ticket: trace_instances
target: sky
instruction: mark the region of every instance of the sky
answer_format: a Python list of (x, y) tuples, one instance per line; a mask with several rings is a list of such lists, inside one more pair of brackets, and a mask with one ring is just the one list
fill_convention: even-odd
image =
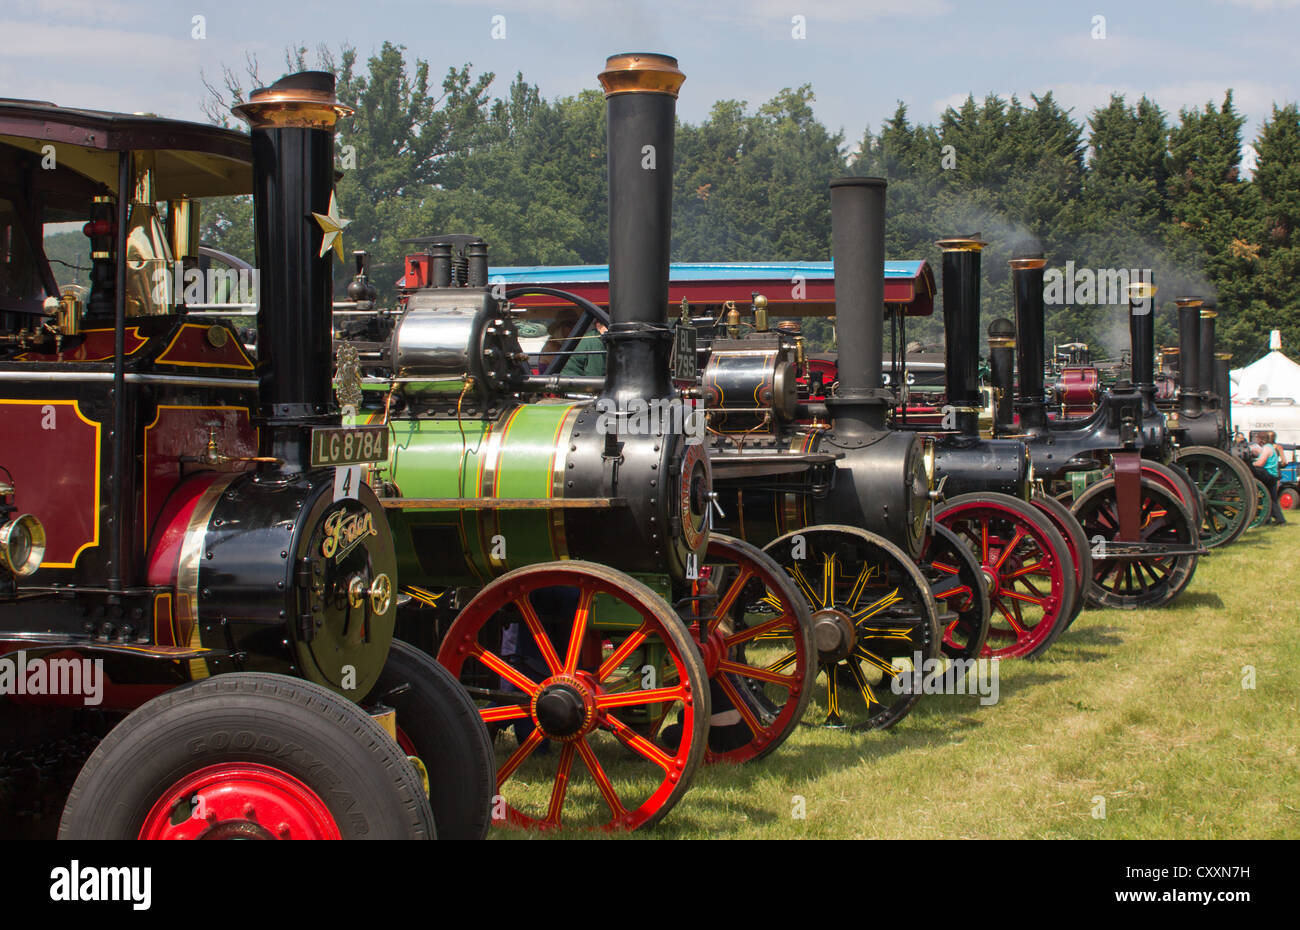
[(1117, 91), (1133, 100), (1145, 92), (1175, 118), (1180, 107), (1218, 105), (1228, 87), (1247, 122), (1244, 141), (1249, 143), (1273, 106), (1300, 99), (1296, 49), (1300, 42), (1300, 0), (1129, 0), (972, 2), (968, 0), (754, 0), (748, 4), (696, 0), (410, 0), (281, 2), (277, 0), (6, 0), (0, 8), (0, 96), (41, 99), (64, 105), (202, 119), (203, 75), (219, 80), (223, 65), (241, 70), (252, 55), (268, 81), (282, 74), (285, 47), (351, 44), (364, 57), (388, 41), (406, 46), (410, 57), (427, 59), (438, 78), (452, 65), (496, 73), (493, 94), (503, 94), (517, 71), (549, 98), (593, 88), (607, 54), (652, 50), (675, 55), (687, 77), (677, 110), (687, 122), (703, 120), (716, 99), (741, 99), (756, 107), (786, 87), (812, 84), (817, 117), (855, 145), (867, 125), (876, 130), (902, 100), (914, 121), (930, 122), (971, 93), (1028, 96), (1050, 90), (1080, 121)]

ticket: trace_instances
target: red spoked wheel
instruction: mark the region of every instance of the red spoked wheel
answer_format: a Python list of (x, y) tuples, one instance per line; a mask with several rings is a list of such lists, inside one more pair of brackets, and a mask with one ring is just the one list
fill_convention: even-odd
[(1282, 510), (1293, 510), (1300, 509), (1300, 490), (1294, 485), (1284, 485), (1279, 488), (1278, 497), (1279, 504)]
[(984, 655), (998, 658), (1038, 656), (1050, 646), (1067, 624), (1074, 595), (1074, 575), (1066, 543), (1045, 516), (1020, 499), (998, 494), (970, 494), (957, 496), (936, 509), (935, 520), (958, 534), (975, 552), (986, 578), (993, 612)]
[[(1197, 555), (1151, 556), (1139, 558), (1106, 558), (1107, 546), (1118, 539), (1120, 531), (1119, 508), (1114, 479), (1109, 477), (1089, 487), (1074, 504), (1073, 510), (1093, 548), (1094, 557), (1092, 579), (1088, 593), (1089, 602), (1098, 606), (1125, 609), (1162, 606), (1176, 598), (1191, 581), (1197, 561)], [(1143, 477), (1140, 482), (1140, 509), (1137, 519), (1140, 541), (1190, 547), (1198, 542), (1196, 527), (1190, 512), (1172, 491)]]
[(919, 689), (897, 688), (912, 671), (922, 671), (923, 663), (940, 658), (938, 610), (927, 579), (901, 549), (881, 537), (861, 529), (842, 525), (826, 525), (807, 528), (779, 537), (764, 548), (795, 581), (801, 594), (808, 599), (812, 613), (814, 641), (825, 686), (824, 727), (867, 729), (887, 728), (901, 720), (920, 699)]
[[(515, 736), (498, 735), (496, 784), (499, 804), (492, 821), (530, 828), (587, 827), (631, 830), (658, 822), (682, 798), (704, 754), (709, 713), (708, 691), (702, 659), (684, 624), (655, 591), (629, 576), (604, 566), (578, 561), (525, 566), (496, 579), (476, 595), (451, 625), (437, 659), (468, 688), (485, 723), (502, 725)], [(676, 739), (665, 739), (658, 734), (670, 715), (677, 719)]]
[(1042, 494), (1035, 494), (1029, 503), (1051, 521), (1052, 526), (1060, 533), (1067, 547), (1074, 574), (1075, 592), (1066, 627), (1074, 622), (1086, 603), (1087, 586), (1091, 577), (1092, 561), (1087, 539), (1082, 528), (1068, 507), (1055, 498)]
[(701, 642), (705, 669), (710, 679), (711, 718), (706, 762), (745, 762), (764, 756), (783, 743), (802, 718), (812, 692), (818, 668), (809, 608), (789, 577), (775, 561), (751, 544), (712, 532), (696, 593), (708, 596), (691, 602), (701, 616), (686, 615), (694, 638)]
[(968, 546), (951, 529), (936, 524), (921, 557), (920, 570), (931, 581), (931, 591), (940, 610), (941, 648), (945, 656), (954, 660), (968, 660), (978, 658), (982, 653), (988, 636), (992, 610), (987, 583), (978, 560)]
[(162, 794), (145, 819), (138, 836), (141, 840), (294, 839), (321, 840), (342, 838), (337, 825), (321, 798), (302, 782), (287, 773), (269, 766), (251, 763), (225, 763), (206, 767), (183, 778)]

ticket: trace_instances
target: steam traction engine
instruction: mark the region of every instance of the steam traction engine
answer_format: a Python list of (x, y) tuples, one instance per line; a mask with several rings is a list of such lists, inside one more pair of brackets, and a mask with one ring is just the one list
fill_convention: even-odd
[[(1130, 290), (1133, 383), (1121, 381), (1105, 394), (1096, 412), (1084, 419), (1049, 422), (1043, 384), (1043, 271), (1046, 260), (1036, 256), (1011, 261), (1017, 338), (1014, 346), (1019, 377), (1014, 394), (1018, 424), (995, 423), (998, 435), (1013, 435), (1027, 443), (1036, 473), (1056, 496), (1072, 501), (1071, 509), (1089, 541), (1093, 565), (1087, 600), (1095, 605), (1123, 608), (1158, 606), (1174, 599), (1190, 583), (1200, 549), (1194, 515), (1195, 493), (1182, 476), (1165, 464), (1172, 454), (1164, 419), (1154, 405), (1152, 316), (1156, 288), (1148, 282), (1135, 284)], [(993, 364), (1000, 378), (994, 389), (1012, 395), (1008, 364)], [(1000, 349), (1009, 352), (1004, 335)]]
[(1167, 413), (1170, 432), (1177, 446), (1176, 463), (1190, 474), (1202, 498), (1200, 537), (1203, 545), (1210, 549), (1236, 541), (1251, 524), (1257, 513), (1261, 488), (1247, 465), (1229, 451), (1229, 425), (1230, 403), (1227, 397), (1227, 360), (1218, 358), (1215, 349), (1216, 307), (1194, 296), (1178, 299), (1179, 346), (1165, 349), (1165, 358), (1177, 361), (1178, 390), (1175, 396), (1158, 405)]
[[(672, 57), (644, 54), (613, 56), (600, 77), (608, 102), (611, 293), (603, 377), (534, 373), (520, 339), (537, 325), (489, 281), (486, 242), (469, 236), (438, 236), (423, 241), (426, 252), (408, 257), (405, 308), (387, 332), (377, 318), (370, 338), (350, 341), (368, 375), (360, 419), (388, 431), (388, 457), (372, 474), (397, 542), (398, 565), (411, 612), (401, 620), (471, 690), (484, 721), (498, 731), (498, 786), (513, 824), (549, 826), (587, 824), (628, 829), (656, 822), (678, 801), (703, 758), (745, 762), (779, 746), (803, 714), (815, 670), (807, 609), (780, 568), (751, 545), (708, 532), (711, 480), (708, 448), (688, 432), (668, 370), (674, 335), (666, 324), (675, 100), (683, 77)], [(556, 392), (597, 393), (595, 400), (546, 398)], [(657, 169), (641, 167), (647, 145), (657, 153)]]
[(936, 472), (947, 499), (936, 511), (936, 520), (960, 535), (978, 558), (994, 610), (988, 642), (992, 654), (1001, 657), (1042, 655), (1081, 610), (1090, 557), (1081, 528), (1061, 503), (1035, 491), (1033, 467), (1025, 444), (1017, 439), (985, 439), (978, 426), (982, 402), (979, 384), (978, 336), (981, 239), (972, 236), (941, 240), (945, 344), (946, 389), (941, 432), (936, 434)]
[[(810, 604), (826, 696), (821, 710), (828, 725), (888, 726), (902, 718), (920, 695), (893, 692), (892, 683), (918, 660), (936, 658), (940, 649), (956, 658), (977, 655), (983, 643), (988, 608), (980, 572), (971, 554), (946, 530), (932, 535), (929, 522), (931, 469), (928, 443), (886, 428), (880, 377), (881, 337), (880, 311), (886, 296), (882, 247), (884, 182), (848, 178), (832, 185), (836, 256), (833, 284), (828, 263), (673, 265), (671, 300), (683, 302), (679, 332), (699, 323), (699, 354), (707, 359), (697, 387), (692, 351), (678, 351), (679, 373), (704, 402), (718, 507), (715, 520), (734, 534), (762, 545), (784, 566)], [(799, 376), (809, 368), (795, 320), (769, 327), (768, 312), (805, 315), (830, 310), (836, 292), (841, 298), (838, 326), (841, 344), (854, 346), (850, 362), (842, 352), (833, 394), (822, 404), (808, 395), (830, 392), (832, 385), (800, 387)], [(529, 286), (564, 283), (598, 305), (602, 300), (603, 268), (500, 269), (505, 282)], [(923, 265), (891, 279), (891, 300), (928, 298)], [(752, 316), (746, 318), (735, 303), (752, 296)], [(796, 284), (788, 301), (782, 285)]]
[[(481, 836), (489, 818), (492, 763), (467, 698), (435, 664), (393, 641), (397, 558), (379, 501), (366, 485), (339, 483), (339, 468), (382, 455), (384, 434), (342, 429), (329, 391), (331, 268), (317, 219), (335, 215), (332, 202), (334, 101), (332, 75), (305, 72), (258, 91), (237, 112), (252, 124), (252, 137), (175, 121), (10, 102), (0, 104), (0, 193), (8, 244), (0, 355), (0, 456), (4, 558), (0, 576), (0, 658), (28, 684), (80, 668), (80, 694), (8, 688), (0, 709), (7, 760), (65, 757), (69, 746), (97, 744), (71, 790), (55, 784), (30, 811), (39, 817), (62, 806), (63, 837), (219, 838), (420, 837), (444, 836)], [(165, 274), (196, 259), (197, 198), (244, 192), (254, 190), (261, 293), (258, 358), (251, 358), (228, 325), (176, 302)], [(40, 239), (42, 224), (89, 217), (92, 288), (57, 287)], [(37, 171), (39, 145), (54, 144), (57, 168)], [(169, 238), (155, 205), (168, 200)], [(10, 790), (27, 773), (9, 764)]]

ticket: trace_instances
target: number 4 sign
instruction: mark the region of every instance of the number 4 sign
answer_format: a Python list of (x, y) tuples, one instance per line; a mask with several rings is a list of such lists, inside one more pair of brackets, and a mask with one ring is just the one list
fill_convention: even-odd
[(358, 465), (336, 467), (335, 471), (333, 501), (337, 502), (346, 499), (357, 499), (358, 490), (362, 480), (362, 467)]

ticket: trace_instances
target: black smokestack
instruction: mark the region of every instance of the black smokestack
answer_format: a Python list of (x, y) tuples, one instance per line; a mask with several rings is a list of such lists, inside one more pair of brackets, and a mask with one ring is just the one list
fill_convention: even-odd
[(251, 92), (248, 102), (233, 109), (250, 124), (253, 156), (254, 208), (259, 275), (258, 364), (260, 414), (267, 426), (261, 432), (261, 453), (283, 460), (288, 471), (302, 470), (308, 463), (308, 425), (337, 422), (331, 391), (332, 285), (332, 249), (342, 252), (336, 234), (331, 242), (324, 238), (337, 214), (333, 199), (334, 161), (334, 126), (339, 116), (352, 112), (336, 103), (334, 75), (326, 72), (301, 72)]
[(1219, 396), (1224, 418), (1225, 427), (1230, 437), (1233, 430), (1232, 424), (1229, 370), (1230, 353), (1216, 353), (1215, 360), (1215, 376), (1216, 392)]
[(1044, 397), (1044, 303), (1043, 290), (1045, 259), (1037, 255), (1011, 260), (1014, 305), (1017, 333), (1016, 351), (1018, 375), (1018, 390), (1014, 406), (1019, 416), (1021, 431), (1046, 428), (1046, 407)]
[(1131, 380), (1144, 393), (1150, 392), (1154, 398), (1154, 319), (1156, 308), (1156, 286), (1149, 280), (1134, 282), (1129, 285), (1130, 329), (1131, 343)]
[(937, 243), (943, 251), (942, 277), (945, 335), (946, 387), (946, 403), (957, 409), (956, 426), (963, 435), (979, 436), (978, 412), (982, 405), (978, 379), (978, 360), (980, 300), (980, 252), (986, 243), (975, 237), (944, 239)]
[(988, 329), (988, 339), (990, 359), (990, 379), (994, 392), (994, 436), (1014, 432), (1013, 400), (1014, 362), (1016, 339), (1015, 325), (1009, 320), (1000, 318), (992, 322)]
[(1199, 416), (1201, 409), (1199, 362), (1200, 358), (1200, 317), (1203, 301), (1195, 296), (1177, 299), (1179, 326), (1179, 382), (1180, 412), (1191, 417)]
[(883, 430), (889, 395), (882, 385), (884, 293), (884, 217), (887, 182), (882, 178), (846, 177), (831, 181), (832, 230), (836, 304), (836, 332), (838, 344), (838, 394), (827, 402), (834, 416), (836, 433), (844, 436), (857, 430)]
[(624, 54), (611, 56), (599, 77), (607, 99), (608, 131), (610, 306), (611, 322), (606, 337), (610, 353), (604, 393), (621, 406), (635, 398), (664, 397), (672, 394), (669, 365), (672, 336), (667, 326), (668, 284), (676, 98), (684, 77), (673, 57), (656, 54)]
[(1213, 301), (1205, 300), (1200, 313), (1199, 354), (1198, 364), (1199, 376), (1199, 389), (1207, 400), (1218, 394), (1215, 383), (1216, 324), (1217, 312)]

